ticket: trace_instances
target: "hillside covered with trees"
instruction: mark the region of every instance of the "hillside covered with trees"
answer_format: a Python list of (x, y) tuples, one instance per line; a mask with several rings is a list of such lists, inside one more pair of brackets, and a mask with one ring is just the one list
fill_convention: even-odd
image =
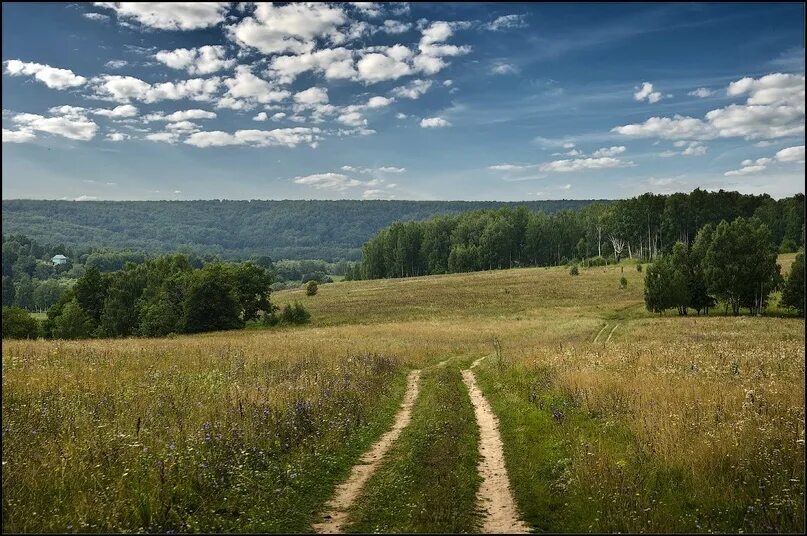
[(578, 209), (593, 202), (576, 200), (530, 201), (517, 203), (452, 201), (310, 200), (252, 201), (211, 200), (203, 201), (100, 201), (2, 200), (2, 225), (5, 234), (23, 234), (40, 242), (97, 248), (132, 249), (150, 253), (167, 253), (179, 251), (201, 255), (215, 254), (227, 259), (247, 259), (254, 256), (265, 255), (278, 259), (358, 260), (364, 243), (381, 229), (397, 221), (418, 221), (441, 215), (519, 205), (531, 211), (543, 211), (548, 214), (567, 209)]

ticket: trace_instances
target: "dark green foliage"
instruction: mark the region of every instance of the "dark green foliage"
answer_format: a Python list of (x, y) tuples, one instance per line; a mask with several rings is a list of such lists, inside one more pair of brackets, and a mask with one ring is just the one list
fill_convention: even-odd
[(244, 321), (255, 320), (260, 312), (269, 310), (269, 290), (272, 283), (272, 278), (265, 268), (249, 262), (231, 265), (235, 285), (235, 290), (241, 308), (243, 312), (242, 317)]
[(236, 286), (227, 273), (227, 269), (221, 264), (211, 264), (189, 274), (184, 305), (184, 331), (191, 333), (209, 331), (243, 328), (244, 322), (241, 317), (241, 310)]
[(36, 339), (39, 334), (39, 325), (38, 321), (22, 308), (14, 306), (2, 306), (2, 339)]
[(805, 288), (804, 284), (805, 274), (804, 253), (800, 252), (796, 256), (791, 268), (783, 289), (781, 303), (786, 306), (796, 309), (800, 315), (804, 316), (805, 308)]
[(75, 296), (80, 306), (90, 317), (96, 325), (100, 320), (107, 291), (108, 280), (102, 275), (98, 269), (94, 267), (90, 267), (86, 272), (84, 276), (77, 281), (74, 287)]
[(636, 266), (637, 272), (641, 273), (643, 270), (642, 264), (637, 264)]
[(2, 305), (5, 306), (13, 304), (15, 293), (15, 286), (13, 281), (10, 276), (2, 275)]
[[(479, 201), (306, 201), (302, 200), (260, 201), (102, 201), (90, 203), (36, 200), (2, 200), (2, 225), (5, 232), (22, 233), (42, 242), (62, 242), (71, 246), (128, 248), (154, 254), (162, 254), (183, 249), (203, 255), (216, 254), (226, 259), (245, 259), (259, 255), (291, 259), (317, 258), (332, 261), (341, 259), (358, 260), (363, 243), (380, 230), (396, 221), (423, 220), (442, 214), (454, 214), (486, 208), (521, 205), (532, 211), (543, 210), (548, 213), (566, 209), (579, 209), (592, 201), (558, 200), (514, 203)], [(74, 255), (62, 252), (72, 259)]]
[(645, 273), (645, 284), (644, 295), (646, 307), (649, 311), (662, 313), (665, 309), (675, 308), (681, 316), (686, 314), (690, 299), (687, 269), (689, 260), (685, 245), (678, 241), (673, 248), (673, 253), (660, 256), (653, 264), (649, 265)]
[(626, 289), (628, 284), (628, 282), (627, 280), (623, 275), (620, 279), (620, 288), (622, 289)]
[(318, 285), (316, 281), (312, 280), (306, 284), (306, 294), (309, 296), (313, 296), (317, 294), (318, 289)]
[(586, 266), (591, 267), (604, 266), (607, 264), (606, 259), (600, 256), (596, 256), (591, 258), (586, 261)]
[(294, 304), (287, 304), (283, 309), (280, 318), (280, 322), (283, 324), (293, 325), (306, 324), (310, 319), (310, 314), (301, 303), (295, 301)]
[(797, 251), (798, 247), (795, 241), (789, 238), (784, 238), (779, 247), (779, 253), (792, 253)]
[(95, 327), (93, 320), (88, 313), (84, 311), (75, 296), (71, 301), (64, 305), (59, 316), (55, 318), (53, 322), (52, 335), (54, 338), (65, 339), (80, 339), (90, 337)]
[(772, 244), (770, 232), (767, 227), (756, 219), (738, 218), (730, 223), (723, 221), (716, 228), (703, 260), (705, 279), (710, 292), (730, 306), (735, 315), (739, 314), (740, 307), (748, 307), (752, 313), (759, 312), (766, 305), (768, 295), (780, 285), (781, 277), (776, 260), (777, 254)]
[(576, 264), (572, 266), (570, 270), (570, 275), (575, 276), (579, 275), (579, 272), (578, 267)]

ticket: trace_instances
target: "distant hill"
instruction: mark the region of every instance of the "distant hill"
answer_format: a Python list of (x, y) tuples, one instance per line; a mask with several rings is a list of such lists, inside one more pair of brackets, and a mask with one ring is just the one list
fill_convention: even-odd
[(110, 201), (2, 200), (2, 225), (4, 234), (24, 234), (41, 242), (90, 247), (130, 248), (156, 253), (187, 249), (200, 254), (218, 254), (226, 258), (245, 258), (255, 255), (268, 255), (275, 259), (317, 258), (332, 261), (343, 259), (355, 260), (359, 258), (362, 244), (383, 228), (396, 221), (426, 219), (436, 215), (507, 206), (523, 205), (531, 210), (551, 213), (566, 209), (580, 209), (594, 200), (566, 200), (507, 202), (344, 200), (330, 201), (306, 200), (256, 201)]

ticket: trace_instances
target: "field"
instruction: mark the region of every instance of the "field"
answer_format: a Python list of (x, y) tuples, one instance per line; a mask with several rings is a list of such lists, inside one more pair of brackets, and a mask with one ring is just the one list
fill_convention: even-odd
[[(275, 304), (300, 300), (313, 313), (311, 326), (153, 339), (106, 341), (3, 341), (3, 531), (310, 531), (327, 500), (365, 450), (390, 426), (404, 394), (407, 371), (422, 369), (420, 392), (410, 421), (351, 509), (345, 531), (480, 532), (482, 517), (475, 505), (479, 433), (460, 371), (485, 356), (474, 370), (480, 387), (498, 417), (507, 469), (520, 516), (534, 531), (727, 532), (798, 532), (804, 530), (804, 321), (797, 318), (651, 315), (642, 306), (642, 276), (634, 264), (584, 269), (575, 278), (564, 268), (533, 268), (391, 280), (322, 284), (314, 297), (296, 289), (273, 294)], [(619, 289), (623, 270), (629, 286)]]

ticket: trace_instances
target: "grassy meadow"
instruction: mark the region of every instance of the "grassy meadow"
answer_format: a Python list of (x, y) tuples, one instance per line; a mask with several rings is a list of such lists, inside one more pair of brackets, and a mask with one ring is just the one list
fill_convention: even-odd
[(616, 266), (583, 268), (573, 277), (566, 268), (530, 268), (415, 278), (322, 284), (314, 297), (298, 289), (273, 293), (274, 304), (301, 301), (313, 316), (311, 325), (153, 339), (66, 341), (3, 341), (3, 530), (16, 532), (61, 531), (309, 531), (316, 514), (362, 453), (389, 426), (403, 396), (406, 372), (415, 367), (425, 371), (411, 423), (352, 510), (349, 531), (479, 531), (480, 523), (473, 509), (477, 439), (471, 404), (458, 373), (474, 359), (489, 355), (475, 370), (482, 389), (499, 418), (510, 480), (523, 518), (537, 531), (707, 531), (796, 532), (804, 530), (804, 321), (797, 318), (653, 315), (644, 311), (642, 276), (632, 262)]

